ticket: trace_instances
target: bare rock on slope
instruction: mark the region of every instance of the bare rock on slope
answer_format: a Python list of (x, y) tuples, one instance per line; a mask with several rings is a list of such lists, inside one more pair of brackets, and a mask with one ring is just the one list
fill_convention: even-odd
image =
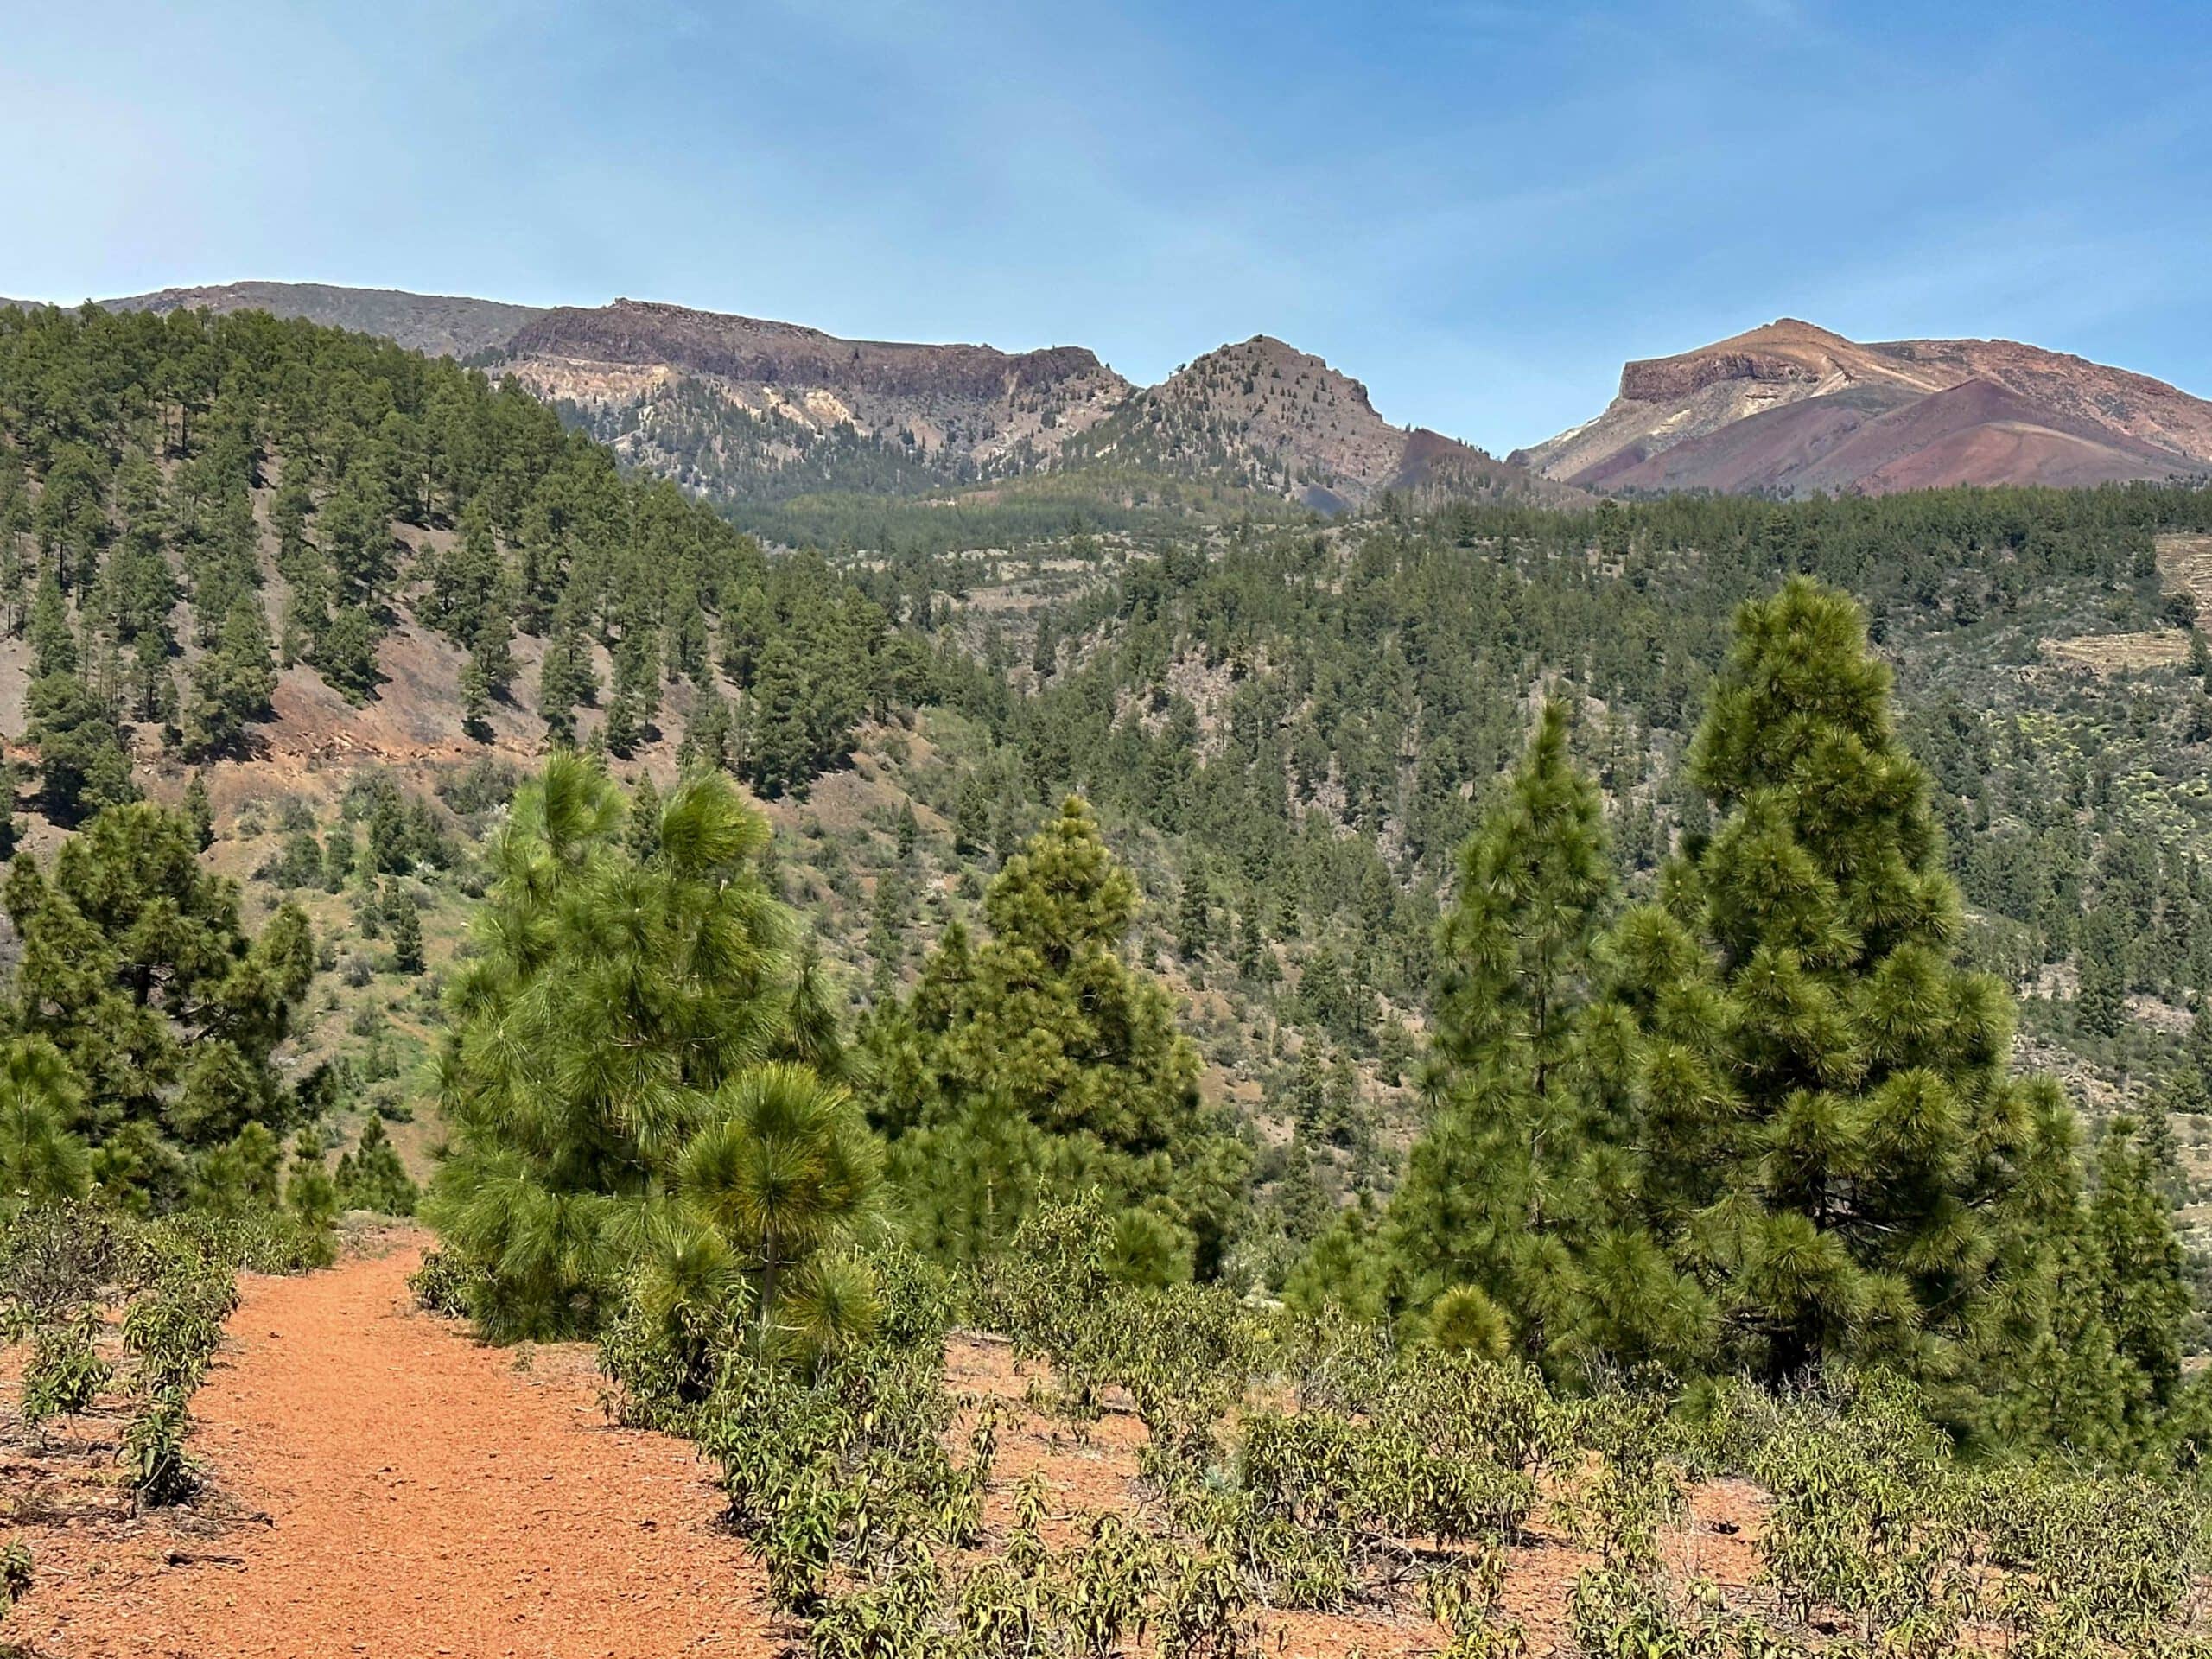
[(1701, 490), (1783, 494), (2022, 483), (2067, 486), (2195, 474), (2212, 467), (2212, 405), (2150, 378), (2009, 340), (1908, 340), (1866, 345), (1791, 318), (1697, 350), (1624, 365), (1618, 397), (1598, 417), (1511, 457), (1552, 478), (1593, 487), (1626, 491)]
[(602, 308), (560, 308), (535, 319), (510, 341), (507, 367), (543, 395), (607, 410), (630, 408), (641, 429), (670, 417), (646, 412), (690, 396), (769, 427), (779, 442), (766, 448), (793, 461), (835, 428), (987, 472), (998, 463), (1045, 455), (1125, 399), (1130, 385), (1084, 347), (1063, 346), (1014, 354), (981, 346), (848, 340), (799, 325), (621, 299)]
[(1316, 357), (1265, 334), (1206, 353), (1155, 386), (1135, 394), (1123, 408), (1086, 435), (1070, 457), (1189, 476), (1219, 473), (1253, 489), (1330, 511), (1365, 504), (1388, 488), (1434, 493), (1560, 497), (1580, 493), (1548, 486), (1523, 469), (1423, 428), (1408, 430), (1389, 424), (1375, 410), (1364, 385)]

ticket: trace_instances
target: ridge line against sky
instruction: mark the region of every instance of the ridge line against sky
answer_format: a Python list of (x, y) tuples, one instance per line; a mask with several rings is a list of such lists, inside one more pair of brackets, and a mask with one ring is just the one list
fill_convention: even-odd
[(2177, 5), (1916, 7), (1769, 0), (1632, 5), (1127, 3), (1077, 9), (849, 0), (844, 4), (391, 3), (375, 10), (218, 0), (185, 10), (122, 0), (92, 41), (79, 16), (48, 9), (12, 19), (0, 77), (0, 166), (13, 232), (0, 242), (0, 295), (64, 300), (249, 278), (391, 288), (531, 304), (598, 303), (617, 294), (798, 322), (845, 337), (1081, 345), (1147, 385), (1214, 346), (1267, 332), (1364, 381), (1383, 416), (1507, 451), (1590, 416), (1613, 394), (1622, 359), (1676, 353), (1789, 314), (1859, 340), (2002, 335), (2120, 365), (2212, 396), (2212, 340), (2201, 324), (2212, 266), (2211, 9)]

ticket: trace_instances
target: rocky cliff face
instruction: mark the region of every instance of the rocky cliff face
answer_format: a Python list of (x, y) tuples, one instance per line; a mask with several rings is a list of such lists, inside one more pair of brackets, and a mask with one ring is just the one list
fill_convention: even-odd
[(1716, 383), (1740, 381), (1816, 383), (1822, 376), (1819, 370), (1794, 357), (1756, 352), (1719, 351), (1632, 362), (1624, 365), (1618, 396), (1631, 401), (1655, 403), (1689, 397)]
[(2196, 474), (2212, 467), (2212, 405), (2148, 378), (2007, 340), (1917, 340), (1861, 345), (1806, 322), (1786, 319), (1697, 351), (1627, 364), (1616, 401), (1593, 420), (1512, 456), (1551, 479), (1615, 491), (1705, 490), (1783, 494), (2012, 483), (2082, 484)]
[(1101, 478), (1103, 487), (1129, 492), (1131, 474), (1282, 497), (1330, 512), (1366, 502), (1388, 486), (1469, 494), (1572, 493), (1452, 440), (1393, 427), (1376, 413), (1363, 385), (1316, 358), (1264, 335), (1205, 354), (1154, 388), (1137, 389), (1084, 347), (1058, 346), (1012, 354), (985, 346), (848, 340), (794, 325), (621, 300), (606, 308), (550, 311), (513, 336), (504, 366), (543, 396), (564, 404), (632, 458), (703, 490), (757, 499), (824, 488), (899, 493), (1044, 473)]
[(664, 304), (620, 300), (602, 308), (558, 308), (533, 320), (508, 341), (508, 352), (518, 361), (547, 358), (659, 365), (739, 384), (830, 388), (861, 400), (876, 398), (941, 405), (999, 403), (1020, 394), (1050, 396), (1064, 386), (1128, 385), (1085, 348), (1067, 346), (1012, 355), (986, 346), (912, 344), (843, 340), (798, 325), (704, 312)]
[(511, 339), (502, 366), (540, 395), (562, 404), (632, 460), (704, 493), (751, 500), (823, 488), (895, 494), (971, 483), (1041, 468), (1068, 440), (1120, 406), (1134, 388), (1085, 348), (1067, 346), (1012, 354), (985, 346), (848, 340), (801, 326), (623, 299), (602, 308), (560, 308), (536, 319)]

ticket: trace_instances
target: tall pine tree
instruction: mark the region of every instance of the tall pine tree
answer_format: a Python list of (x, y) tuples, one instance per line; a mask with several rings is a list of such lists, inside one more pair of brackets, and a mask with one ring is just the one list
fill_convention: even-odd
[(755, 873), (767, 828), (716, 775), (686, 779), (663, 801), (647, 862), (625, 849), (625, 808), (606, 776), (573, 752), (556, 752), (542, 778), (524, 788), (488, 850), (496, 883), (477, 926), (478, 948), (454, 990), (453, 1030), (442, 1060), (441, 1100), (455, 1142), (424, 1204), (451, 1250), (480, 1277), (474, 1313), (495, 1337), (589, 1331), (632, 1268), (681, 1277), (682, 1264), (711, 1257), (730, 1269), (715, 1281), (729, 1293), (750, 1275), (764, 1322), (811, 1254), (843, 1238), (864, 1213), (874, 1185), (872, 1148), (847, 1093), (810, 1065), (825, 1053), (795, 962), (793, 918), (766, 893)]
[(1555, 701), (1544, 706), (1527, 752), (1459, 855), (1459, 893), (1439, 931), (1440, 980), (1431, 1080), (1443, 1097), (1389, 1212), (1387, 1235), (1411, 1306), (1425, 1309), (1455, 1287), (1471, 1287), (1510, 1310), (1521, 1344), (1535, 1358), (1569, 1341), (1582, 1321), (1580, 1253), (1590, 1238), (1588, 1163), (1592, 1141), (1590, 1102), (1569, 1073), (1592, 976), (1592, 946), (1612, 885), (1598, 792), (1569, 756), (1569, 707)]
[(1110, 854), (1086, 804), (1074, 798), (995, 878), (983, 900), (991, 937), (972, 950), (963, 930), (952, 929), (926, 963), (912, 998), (873, 1027), (883, 1127), (893, 1135), (893, 1167), (906, 1196), (918, 1242), (944, 1255), (971, 1260), (1005, 1241), (1039, 1191), (1096, 1184), (1124, 1207), (1144, 1207), (1173, 1230), (1178, 1251), (1203, 1274), (1217, 1267), (1233, 1216), (1214, 1177), (1221, 1154), (1198, 1097), (1198, 1055), (1177, 1027), (1167, 991), (1128, 965), (1122, 953), (1139, 908), (1135, 883)]
[(1886, 668), (1867, 652), (1862, 615), (1849, 598), (1798, 577), (1771, 599), (1746, 603), (1691, 758), (1691, 773), (1713, 808), (1713, 833), (1690, 840), (1662, 872), (1662, 902), (1629, 912), (1612, 939), (1613, 981), (1589, 1036), (1615, 1140), (1643, 1149), (1624, 1218), (1642, 1234), (1611, 1279), (1603, 1262), (1592, 1268), (1598, 1300), (1634, 1301), (1661, 1262), (1709, 1296), (1713, 1316), (1705, 1363), (1778, 1381), (1834, 1359), (1868, 1358), (1902, 1363), (1935, 1384), (1956, 1383), (1961, 1407), (2018, 1353), (2033, 1312), (2043, 1231), (2070, 1203), (2070, 1115), (2054, 1086), (2008, 1075), (2012, 1010), (2001, 986), (1957, 964), (1960, 899), (1942, 865), (1926, 775), (1897, 740)]

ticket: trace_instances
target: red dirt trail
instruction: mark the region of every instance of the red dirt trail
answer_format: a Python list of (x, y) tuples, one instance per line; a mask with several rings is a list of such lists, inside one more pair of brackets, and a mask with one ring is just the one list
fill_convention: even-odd
[[(85, 1418), (42, 1459), (22, 1446), (5, 1453), (6, 1497), (35, 1554), (34, 1591), (0, 1625), (0, 1646), (41, 1659), (661, 1659), (702, 1655), (766, 1659), (791, 1647), (743, 1541), (718, 1525), (722, 1500), (688, 1442), (607, 1426), (590, 1351), (578, 1344), (503, 1351), (478, 1344), (461, 1325), (416, 1311), (405, 1285), (429, 1239), (407, 1231), (389, 1251), (294, 1278), (248, 1277), (214, 1368), (194, 1399), (193, 1452), (209, 1468), (213, 1489), (188, 1507), (128, 1519), (113, 1459), (120, 1416)], [(1081, 1437), (1020, 1406), (1028, 1376), (1003, 1343), (976, 1338), (952, 1344), (948, 1378), (962, 1395), (995, 1396), (1010, 1406), (986, 1513), (995, 1529), (1007, 1524), (1015, 1483), (1034, 1471), (1046, 1478), (1052, 1543), (1070, 1544), (1099, 1510), (1136, 1514), (1141, 1426), (1116, 1412)], [(1281, 1659), (1410, 1659), (1438, 1650), (1445, 1635), (1411, 1605), (1376, 1605), (1338, 1614), (1268, 1615), (1261, 1649)], [(1525, 1626), (1535, 1656), (1561, 1650), (1571, 1580), (1588, 1557), (1548, 1526), (1534, 1527), (1512, 1549), (1503, 1606)], [(1718, 1481), (1695, 1491), (1674, 1565), (1739, 1587), (1753, 1577), (1760, 1500), (1740, 1482)]]
[(231, 1503), (267, 1514), (197, 1541), (148, 1522), (114, 1539), (65, 1532), (39, 1543), (35, 1592), (7, 1620), (5, 1637), (48, 1659), (114, 1656), (545, 1656), (765, 1655), (777, 1649), (760, 1574), (740, 1540), (715, 1525), (720, 1504), (705, 1468), (679, 1440), (606, 1427), (591, 1374), (571, 1353), (542, 1349), (532, 1368), (412, 1307), (404, 1281), (418, 1262), (423, 1241), (411, 1236), (401, 1249), (296, 1278), (249, 1277), (222, 1356), (194, 1401), (195, 1447)]

